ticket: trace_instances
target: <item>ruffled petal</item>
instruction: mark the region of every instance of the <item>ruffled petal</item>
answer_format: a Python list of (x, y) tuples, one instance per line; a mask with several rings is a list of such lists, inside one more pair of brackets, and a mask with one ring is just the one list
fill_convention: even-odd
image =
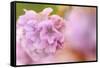
[(42, 12), (40, 12), (40, 13), (47, 16), (51, 14), (50, 13), (54, 10), (51, 8), (45, 8), (45, 10), (44, 8)]

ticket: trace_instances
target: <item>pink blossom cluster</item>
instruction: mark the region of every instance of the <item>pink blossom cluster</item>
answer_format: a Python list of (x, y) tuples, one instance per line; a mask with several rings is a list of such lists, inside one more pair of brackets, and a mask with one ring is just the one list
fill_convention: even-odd
[[(35, 11), (31, 10), (26, 10), (25, 8), (25, 14), (21, 16), (18, 18), (16, 27), (17, 29), (16, 36), (17, 34), (16, 43), (17, 41), (16, 45), (17, 51), (16, 50), (17, 58), (18, 62), (16, 63), (21, 64), (35, 63), (44, 62), (45, 57), (49, 57), (50, 56), (55, 54), (56, 50), (62, 47), (64, 40), (63, 33), (62, 35), (61, 28), (63, 27), (64, 23), (63, 17), (62, 19), (59, 15), (50, 15), (50, 13), (54, 10), (51, 8), (45, 8), (42, 12), (36, 13)], [(48, 59), (50, 58), (46, 58)], [(49, 62), (48, 60), (47, 62)]]

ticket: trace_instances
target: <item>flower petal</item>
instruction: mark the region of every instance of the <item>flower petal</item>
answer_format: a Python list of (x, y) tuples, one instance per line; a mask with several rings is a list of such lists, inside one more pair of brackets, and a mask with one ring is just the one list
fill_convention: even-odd
[(46, 8), (41, 12), (40, 13), (47, 16), (54, 10), (51, 8)]

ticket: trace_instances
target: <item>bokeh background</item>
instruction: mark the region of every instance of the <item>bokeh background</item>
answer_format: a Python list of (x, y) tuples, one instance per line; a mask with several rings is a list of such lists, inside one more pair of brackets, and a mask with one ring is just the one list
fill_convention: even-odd
[(37, 4), (33, 3), (35, 4), (29, 3), (31, 4), (25, 3), (16, 3), (16, 14), (17, 20), (19, 16), (23, 14), (24, 14), (24, 9), (31, 10), (33, 10), (37, 12), (41, 12), (44, 8), (50, 7), (53, 8), (53, 12), (50, 14), (57, 14), (63, 17), (64, 17), (64, 13), (66, 12), (67, 13), (70, 9), (71, 11), (71, 6), (63, 6), (65, 5), (61, 6), (62, 5), (56, 5), (44, 4), (40, 5), (42, 4)]
[(96, 61), (96, 7), (87, 7), (75, 6), (55, 5), (41, 4), (21, 3), (16, 3), (16, 16), (17, 20), (19, 16), (24, 14), (24, 9), (31, 10), (33, 10), (37, 12), (41, 12), (44, 8), (50, 7), (54, 9), (53, 10), (52, 14), (56, 14), (62, 17), (66, 20), (65, 26), (63, 34), (65, 36), (65, 40), (64, 47), (62, 49), (58, 50), (57, 51), (55, 55), (56, 59), (56, 62), (73, 62), (90, 61)]

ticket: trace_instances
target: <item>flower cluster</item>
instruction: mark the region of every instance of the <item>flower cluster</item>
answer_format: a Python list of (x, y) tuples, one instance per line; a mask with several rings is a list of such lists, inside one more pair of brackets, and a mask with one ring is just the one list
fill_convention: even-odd
[(59, 47), (60, 48), (61, 48), (64, 41), (64, 39), (63, 35), (60, 30), (63, 26), (64, 25), (64, 21), (63, 18), (59, 17), (61, 16), (55, 15), (50, 15), (50, 13), (54, 10), (51, 8), (45, 8), (42, 12), (36, 13), (35, 11), (31, 10), (24, 10), (25, 12), (25, 14), (19, 17), (19, 19), (17, 21), (17, 27), (16, 25), (17, 31), (17, 40), (16, 38), (17, 44), (16, 42), (17, 46), (21, 46), (23, 49), (30, 57), (35, 62), (39, 61), (40, 59), (50, 55), (53, 55)]

